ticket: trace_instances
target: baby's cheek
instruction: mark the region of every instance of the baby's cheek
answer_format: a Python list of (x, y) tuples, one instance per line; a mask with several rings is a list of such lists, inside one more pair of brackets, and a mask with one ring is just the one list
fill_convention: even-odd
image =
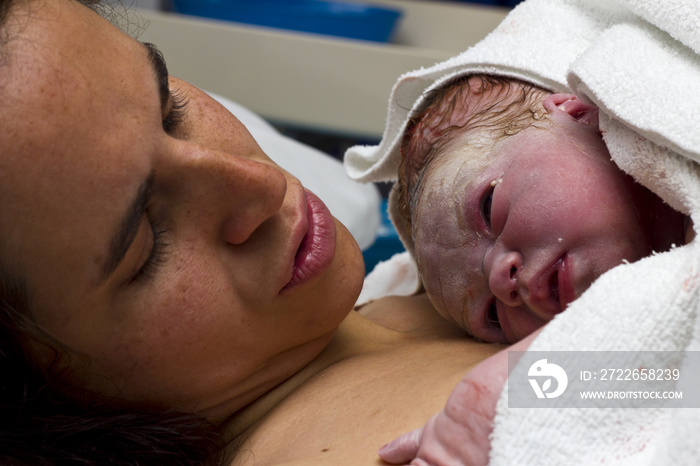
[(449, 282), (445, 282), (444, 272), (448, 269), (441, 267), (442, 258), (436, 247), (419, 247), (416, 244), (416, 258), (421, 279), (427, 294), (431, 302), (441, 316), (447, 320), (454, 323), (461, 322), (461, 319), (457, 320), (453, 318), (453, 299), (450, 295), (450, 287), (446, 286)]
[(417, 239), (414, 247), (415, 257), (419, 273), (426, 290), (433, 293), (436, 289), (439, 282), (438, 278), (440, 270), (437, 266), (438, 262), (439, 252), (435, 246)]

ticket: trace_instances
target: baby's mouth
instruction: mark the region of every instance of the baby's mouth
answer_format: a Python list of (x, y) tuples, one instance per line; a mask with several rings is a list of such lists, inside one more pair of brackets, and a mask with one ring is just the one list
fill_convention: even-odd
[(576, 300), (576, 296), (574, 284), (574, 266), (573, 261), (568, 255), (564, 255), (558, 262), (554, 277), (551, 282), (552, 284), (552, 294), (560, 306), (560, 312), (564, 311), (572, 301)]
[(545, 321), (549, 321), (557, 314), (563, 311), (571, 300), (568, 296), (572, 294), (571, 274), (571, 270), (568, 266), (568, 257), (566, 254), (561, 257), (553, 264), (540, 273), (539, 278), (535, 279), (529, 289), (530, 297), (526, 301), (527, 306), (535, 316)]
[[(559, 290), (559, 278), (558, 280), (559, 273), (558, 268), (551, 274), (549, 282), (550, 290), (550, 294), (557, 303), (560, 303)], [(561, 262), (561, 258), (558, 264)]]

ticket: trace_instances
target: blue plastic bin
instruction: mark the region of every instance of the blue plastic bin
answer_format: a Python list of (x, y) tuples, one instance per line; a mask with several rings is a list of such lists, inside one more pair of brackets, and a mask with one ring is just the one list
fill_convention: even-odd
[(365, 263), (365, 272), (369, 274), (379, 262), (387, 260), (396, 254), (406, 250), (402, 243), (394, 226), (391, 222), (388, 215), (388, 201), (384, 199), (381, 206), (381, 225), (375, 243), (369, 248), (363, 252), (363, 256)]
[(367, 4), (335, 1), (311, 0), (173, 0), (174, 9), (180, 13), (264, 26), (380, 42), (388, 42), (401, 15), (401, 11)]

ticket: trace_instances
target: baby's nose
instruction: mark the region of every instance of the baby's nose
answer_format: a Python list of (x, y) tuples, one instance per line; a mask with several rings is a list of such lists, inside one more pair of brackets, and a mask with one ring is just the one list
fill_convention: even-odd
[(523, 300), (519, 292), (519, 282), (518, 284), (519, 273), (523, 265), (523, 260), (519, 252), (495, 252), (490, 259), (490, 268), (487, 270), (489, 287), (494, 296), (508, 306), (515, 307), (523, 304)]

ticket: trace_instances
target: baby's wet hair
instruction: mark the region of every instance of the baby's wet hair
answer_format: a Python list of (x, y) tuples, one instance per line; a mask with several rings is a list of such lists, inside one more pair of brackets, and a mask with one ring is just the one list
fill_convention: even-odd
[(480, 149), (517, 133), (543, 119), (545, 114), (542, 102), (550, 92), (531, 84), (511, 78), (489, 75), (476, 74), (454, 78), (441, 87), (426, 94), (422, 108), (414, 113), (410, 118), (403, 136), (401, 147), (402, 162), (399, 168), (397, 187), (397, 210), (406, 222), (411, 223), (411, 203), (415, 201), (415, 189), (430, 163), (458, 136), (472, 134), (480, 136)]

